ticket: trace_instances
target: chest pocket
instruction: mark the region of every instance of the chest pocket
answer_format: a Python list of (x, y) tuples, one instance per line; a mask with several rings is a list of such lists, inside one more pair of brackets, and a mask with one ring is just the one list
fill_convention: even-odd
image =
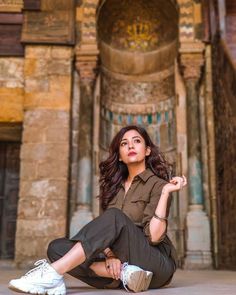
[(137, 202), (144, 203), (148, 203), (150, 199), (150, 195), (149, 193), (146, 193), (142, 194), (140, 196), (140, 194), (132, 196), (131, 200), (129, 201), (132, 203), (139, 203)]
[(129, 209), (129, 215), (134, 222), (137, 223), (142, 223), (142, 222), (144, 211), (146, 207), (149, 202), (150, 197), (149, 194), (146, 193), (141, 195), (140, 194), (132, 196), (132, 197), (129, 202), (129, 205), (127, 204), (129, 208), (126, 209)]

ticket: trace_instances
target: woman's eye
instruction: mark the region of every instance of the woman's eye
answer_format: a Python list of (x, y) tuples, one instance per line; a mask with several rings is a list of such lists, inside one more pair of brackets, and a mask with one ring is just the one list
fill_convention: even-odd
[(119, 145), (124, 146), (128, 143), (124, 142), (123, 142)]
[(135, 139), (134, 142), (136, 143), (140, 143), (142, 141), (139, 139)]

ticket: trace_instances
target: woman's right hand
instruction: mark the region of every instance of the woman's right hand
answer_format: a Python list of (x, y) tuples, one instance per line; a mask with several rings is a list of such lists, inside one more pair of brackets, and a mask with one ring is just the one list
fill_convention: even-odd
[(164, 186), (162, 191), (166, 191), (164, 192), (169, 193), (181, 190), (181, 189), (187, 185), (187, 180), (185, 176), (184, 175), (181, 177), (177, 176), (172, 178), (169, 182), (169, 183)]
[(116, 280), (120, 279), (121, 263), (121, 262), (118, 258), (111, 256), (113, 257), (106, 257), (105, 264), (107, 271), (111, 276), (112, 278)]

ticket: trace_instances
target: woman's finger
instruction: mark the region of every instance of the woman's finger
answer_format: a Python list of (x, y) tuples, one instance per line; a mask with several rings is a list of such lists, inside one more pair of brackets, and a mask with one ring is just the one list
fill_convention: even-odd
[(120, 271), (121, 265), (120, 261), (117, 261), (115, 271), (116, 279), (117, 281), (120, 277)]

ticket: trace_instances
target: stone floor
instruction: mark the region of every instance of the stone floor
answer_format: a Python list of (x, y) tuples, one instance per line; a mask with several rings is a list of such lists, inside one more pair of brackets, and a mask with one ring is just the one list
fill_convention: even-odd
[[(156, 290), (151, 290), (142, 294), (151, 295), (157, 294), (160, 295), (232, 295), (236, 295), (236, 272), (230, 271), (195, 271), (177, 270), (177, 271), (171, 284), (167, 287), (162, 289)], [(78, 294), (88, 295), (86, 294), (93, 295), (111, 294), (118, 295), (125, 294), (126, 292), (122, 290), (97, 290), (90, 287), (79, 281), (68, 276), (66, 278), (67, 290), (67, 294), (80, 295)], [(8, 281), (13, 278), (16, 278), (25, 273), (23, 270), (17, 270), (9, 268), (3, 267), (2, 268), (0, 264), (0, 295), (18, 294), (11, 291), (7, 288)]]

